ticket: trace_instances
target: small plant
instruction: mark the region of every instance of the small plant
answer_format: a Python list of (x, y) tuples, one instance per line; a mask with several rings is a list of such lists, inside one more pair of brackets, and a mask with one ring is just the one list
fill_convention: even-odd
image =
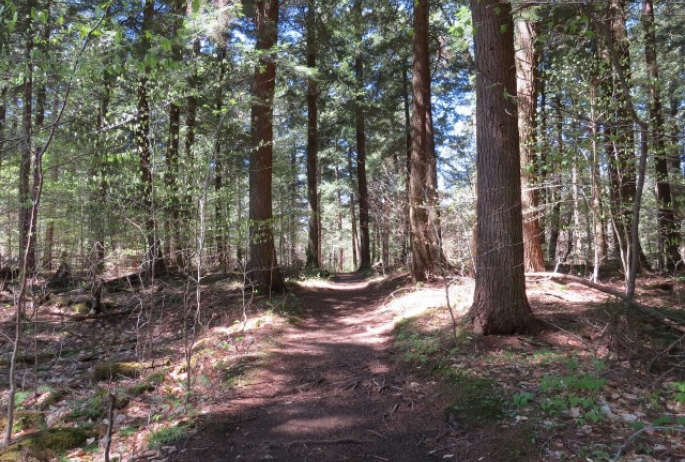
[(180, 425), (172, 427), (166, 427), (151, 433), (148, 439), (148, 448), (151, 449), (164, 445), (171, 445), (187, 437), (187, 426)]
[(514, 395), (513, 400), (515, 406), (519, 408), (521, 408), (525, 407), (533, 400), (534, 396), (532, 393), (526, 392), (525, 392)]

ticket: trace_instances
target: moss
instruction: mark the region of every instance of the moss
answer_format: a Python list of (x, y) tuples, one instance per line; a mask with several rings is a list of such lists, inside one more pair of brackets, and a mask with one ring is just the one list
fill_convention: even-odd
[(507, 461), (512, 462), (520, 462), (535, 461), (539, 460), (539, 453), (535, 443), (535, 436), (534, 429), (529, 426), (515, 427), (504, 432), (500, 445), (501, 450), (501, 454), (505, 455)]
[[(34, 365), (37, 361), (39, 364), (51, 360), (56, 357), (56, 353), (52, 352), (38, 352), (37, 354), (31, 353), (25, 354), (21, 354), (17, 355), (16, 362), (18, 364)], [(0, 359), (0, 367), (9, 367), (10, 361), (10, 356), (6, 356)]]
[(95, 381), (107, 381), (114, 380), (120, 377), (137, 378), (141, 375), (142, 370), (146, 368), (144, 364), (136, 362), (115, 362), (111, 363), (102, 363), (95, 366), (93, 374)]
[(493, 380), (477, 377), (464, 373), (453, 373), (452, 382), (449, 386), (449, 392), (453, 403), (447, 411), (454, 413), (458, 422), (468, 429), (479, 428), (497, 421), (503, 417), (503, 389)]
[(148, 439), (148, 448), (153, 449), (160, 446), (173, 444), (189, 436), (188, 433), (189, 430), (187, 425), (177, 425), (179, 426), (168, 427), (152, 432)]
[(91, 435), (87, 430), (78, 428), (56, 428), (37, 432), (20, 439), (18, 442), (0, 451), (0, 462), (47, 462), (58, 457), (75, 448), (84, 445)]
[(28, 411), (20, 411), (16, 413), (15, 427), (22, 431), (43, 428), (45, 427), (45, 417), (42, 412)]

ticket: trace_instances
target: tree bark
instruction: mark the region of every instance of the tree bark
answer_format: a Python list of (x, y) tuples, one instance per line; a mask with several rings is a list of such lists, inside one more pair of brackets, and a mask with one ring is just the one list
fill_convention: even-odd
[(427, 134), (429, 95), (428, 89), (430, 84), (430, 79), (428, 49), (428, 0), (419, 0), (414, 3), (413, 39), (413, 65), (412, 86), (413, 90), (411, 127), (412, 141), (410, 172), (410, 215), (412, 243), (412, 257), (411, 272), (413, 281), (425, 281), (434, 270), (435, 263), (431, 250), (430, 227), (428, 210), (429, 206), (428, 178), (429, 174), (429, 143)]
[(654, 150), (656, 187), (658, 236), (659, 270), (673, 271), (680, 260), (679, 246), (681, 238), (674, 216), (673, 205), (669, 176), (668, 160), (664, 138), (664, 125), (659, 85), (659, 72), (657, 58), (653, 4), (653, 0), (644, 0), (642, 15), (642, 20), (645, 30), (645, 58), (650, 95), (649, 108), (652, 146)]
[(516, 105), (511, 96), (516, 94), (514, 30), (510, 3), (498, 0), (472, 0), (471, 7), (475, 29), (475, 60), (478, 71), (476, 81), (477, 207), (476, 284), (474, 298), (468, 317), (476, 333), (504, 335), (535, 332), (539, 327), (527, 301), (524, 279), (519, 136), (516, 115)]
[(353, 7), (358, 23), (357, 38), (359, 43), (355, 58), (355, 74), (358, 90), (358, 94), (355, 104), (356, 128), (357, 164), (357, 181), (359, 201), (359, 241), (360, 255), (359, 270), (363, 271), (371, 268), (368, 191), (366, 169), (366, 147), (364, 94), (364, 82), (363, 37), (362, 25), (363, 17), (362, 4), (361, 0), (356, 0)]
[(545, 265), (541, 242), (541, 230), (538, 212), (539, 201), (537, 175), (536, 149), (537, 139), (536, 135), (537, 125), (536, 121), (538, 89), (537, 67), (539, 59), (535, 46), (537, 31), (536, 25), (531, 21), (521, 19), (516, 22), (516, 47), (518, 118), (518, 126), (520, 138), (523, 223), (523, 239), (525, 272), (544, 271)]
[(279, 5), (279, 0), (256, 1), (257, 13), (257, 34), (256, 51), (261, 52), (254, 78), (253, 91), (255, 102), (252, 108), (252, 122), (253, 148), (250, 154), (250, 169), (249, 173), (250, 193), (249, 211), (250, 223), (250, 278), (255, 288), (268, 293), (275, 292), (280, 293), (285, 291), (285, 286), (278, 267), (272, 229), (273, 210), (272, 201), (273, 137), (273, 106), (276, 74), (275, 55), (271, 52), (277, 42)]
[[(312, 268), (320, 268), (319, 241), (319, 223), (318, 214), (319, 210), (318, 189), (318, 89), (316, 78), (310, 76), (307, 80), (308, 135), (307, 140), (307, 188), (308, 210), (308, 241), (306, 255), (306, 266)], [(307, 40), (307, 65), (312, 71), (316, 68), (317, 62), (316, 35), (316, 13), (314, 0), (310, 0), (306, 16)]]

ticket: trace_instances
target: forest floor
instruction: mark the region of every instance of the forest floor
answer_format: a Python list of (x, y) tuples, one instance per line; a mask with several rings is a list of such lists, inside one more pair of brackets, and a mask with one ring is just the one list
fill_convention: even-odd
[[(112, 291), (104, 298), (111, 310), (97, 315), (74, 314), (53, 299), (34, 309), (24, 331), (19, 367), (18, 417), (15, 432), (18, 442), (0, 455), (0, 462), (103, 461), (107, 431), (112, 431), (111, 460), (144, 462), (307, 461), (598, 461), (685, 461), (685, 375), (683, 369), (685, 338), (678, 325), (626, 314), (618, 300), (583, 285), (546, 280), (528, 281), (528, 295), (535, 314), (549, 325), (549, 330), (535, 337), (481, 337), (452, 326), (443, 282), (412, 286), (406, 276), (369, 279), (354, 275), (291, 282), (292, 293), (283, 297), (251, 297), (237, 288), (241, 281), (216, 275), (203, 279), (199, 311), (193, 286), (179, 277)], [(644, 277), (640, 282), (640, 302), (656, 307), (671, 307), (666, 316), (684, 318), (685, 280)], [(473, 280), (459, 278), (450, 282), (450, 306), (458, 320), (468, 311), (473, 291)], [(9, 306), (0, 310), (3, 333), (12, 337), (12, 311)], [(9, 342), (3, 338), (0, 377), (5, 384)], [(61, 447), (53, 438), (76, 428), (80, 432)], [(48, 432), (49, 443), (28, 442)], [(51, 452), (37, 448), (42, 443), (58, 447)], [(605, 283), (620, 291), (620, 279)]]

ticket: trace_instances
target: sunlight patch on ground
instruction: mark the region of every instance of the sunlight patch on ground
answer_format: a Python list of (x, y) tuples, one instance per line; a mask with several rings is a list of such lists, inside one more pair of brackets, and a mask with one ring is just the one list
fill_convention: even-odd
[[(447, 300), (444, 288), (427, 288), (425, 289), (419, 289), (415, 291), (396, 294), (388, 298), (384, 308), (394, 313), (394, 317), (393, 322), (397, 323), (405, 319), (419, 316), (428, 310), (447, 307)], [(472, 302), (473, 292), (473, 281), (469, 281), (456, 285), (452, 285), (449, 292), (450, 296), (450, 303), (456, 315), (466, 314)]]
[[(420, 316), (430, 310), (447, 308), (447, 300), (444, 288), (420, 288), (412, 291), (400, 290), (395, 292), (386, 298), (385, 302), (380, 308), (381, 313), (388, 313), (393, 317), (390, 321), (375, 327), (368, 326), (368, 331), (379, 335), (391, 333), (397, 324), (404, 320)], [(450, 304), (456, 316), (460, 316), (466, 313), (472, 303), (474, 284), (473, 280), (465, 280), (450, 287)]]
[(345, 428), (353, 428), (358, 424), (358, 420), (348, 417), (336, 416), (335, 415), (318, 418), (296, 418), (290, 419), (273, 429), (274, 433), (282, 433), (295, 438), (300, 438), (309, 435), (319, 435), (324, 431), (338, 431)]
[(310, 279), (294, 282), (297, 286), (308, 289), (321, 289), (341, 291), (354, 290), (359, 290), (367, 288), (369, 285), (383, 281), (384, 277), (379, 276), (374, 278), (358, 282), (337, 282), (333, 280), (321, 279)]

